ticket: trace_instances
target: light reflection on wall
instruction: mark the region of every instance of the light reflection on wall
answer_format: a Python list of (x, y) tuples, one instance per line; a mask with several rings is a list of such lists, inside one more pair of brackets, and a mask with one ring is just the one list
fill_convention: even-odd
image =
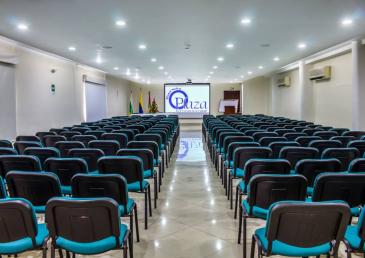
[(205, 161), (206, 157), (205, 158), (205, 153), (203, 149), (203, 145), (202, 140), (201, 138), (181, 138), (180, 141), (180, 145), (179, 152), (177, 157), (177, 161), (183, 161), (194, 162)]

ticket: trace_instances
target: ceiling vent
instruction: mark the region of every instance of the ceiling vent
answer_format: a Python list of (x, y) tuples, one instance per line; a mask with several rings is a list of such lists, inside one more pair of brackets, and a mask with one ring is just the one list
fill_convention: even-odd
[(282, 77), (277, 79), (277, 86), (280, 87), (289, 87), (291, 82), (291, 80), (289, 76), (284, 76)]
[(331, 78), (331, 66), (326, 66), (324, 67), (310, 70), (309, 73), (309, 79), (313, 81), (319, 81), (330, 80)]

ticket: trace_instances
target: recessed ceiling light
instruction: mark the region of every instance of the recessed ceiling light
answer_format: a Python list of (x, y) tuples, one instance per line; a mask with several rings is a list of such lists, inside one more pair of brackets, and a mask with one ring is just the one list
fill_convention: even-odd
[(212, 75), (215, 73), (211, 71), (208, 73)]
[(258, 70), (259, 68), (260, 70), (264, 68), (263, 66), (258, 66)]
[(219, 57), (218, 56), (217, 61), (222, 62), (224, 61), (224, 57)]
[(275, 57), (274, 56), (273, 61), (276, 61), (274, 62), (280, 61), (280, 58), (279, 57)]
[(218, 66), (214, 66), (211, 68), (215, 69), (218, 69)]
[(211, 78), (210, 74), (209, 76), (208, 74), (207, 78)]
[(143, 50), (147, 49), (147, 46), (145, 44), (141, 44), (137, 47), (141, 50)]
[(126, 70), (126, 75), (129, 76), (131, 75), (130, 69), (128, 67)]
[(157, 62), (157, 59), (155, 58), (151, 58), (151, 62), (154, 62), (152, 63)]
[(241, 75), (240, 78), (243, 79), (244, 77), (244, 75)]
[(167, 73), (165, 70), (164, 75), (168, 75), (168, 71)]
[(96, 61), (96, 63), (100, 64), (101, 62), (102, 64), (102, 60), (100, 56), (97, 56)]
[(308, 46), (304, 43), (299, 43), (298, 46), (299, 49), (304, 49)]
[(113, 69), (117, 71), (119, 70), (119, 67), (114, 67)]
[(234, 44), (232, 43), (228, 43), (227, 45), (226, 43), (226, 48), (229, 49), (233, 49), (234, 48)]
[(245, 18), (241, 19), (241, 24), (246, 25), (252, 24), (251, 23), (251, 19), (249, 18)]
[(17, 28), (20, 30), (24, 31), (28, 30), (28, 25), (27, 25), (23, 23), (19, 24), (18, 24)]
[(346, 18), (342, 20), (341, 23), (344, 27), (345, 27), (349, 26), (353, 24), (353, 20), (348, 18)]
[(125, 27), (126, 26), (126, 22), (123, 20), (118, 20), (115, 22), (116, 26), (121, 27)]
[(159, 65), (158, 70), (164, 70), (164, 66), (160, 66)]
[(70, 46), (69, 45), (68, 50), (74, 52), (72, 51), (76, 51), (76, 47), (72, 46)]
[(147, 80), (147, 84), (150, 84), (151, 83), (150, 80)]
[(252, 73), (252, 71), (248, 71), (247, 74), (251, 75)]

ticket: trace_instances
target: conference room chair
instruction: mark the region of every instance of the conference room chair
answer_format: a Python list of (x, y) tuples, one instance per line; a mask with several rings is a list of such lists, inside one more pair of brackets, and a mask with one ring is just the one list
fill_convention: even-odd
[(144, 179), (152, 179), (154, 182), (154, 208), (158, 207), (157, 206), (158, 192), (160, 191), (160, 187), (162, 182), (162, 176), (159, 172), (158, 176), (154, 169), (153, 158), (153, 154), (151, 150), (147, 149), (122, 149), (117, 152), (117, 156), (122, 156), (127, 157), (134, 156), (138, 157), (142, 160), (143, 164), (143, 167)]
[(0, 156), (5, 155), (18, 155), (18, 153), (15, 149), (7, 147), (0, 147)]
[(262, 132), (266, 132), (265, 130), (259, 129), (250, 129), (252, 130), (248, 130), (243, 133), (247, 136), (251, 136), (252, 137), (255, 133)]
[(122, 126), (116, 125), (111, 125), (103, 127), (103, 129), (111, 132), (115, 130), (119, 130), (122, 129)]
[(0, 237), (1, 241), (0, 248), (0, 255), (16, 256), (27, 251), (34, 250), (42, 250), (42, 258), (46, 258), (46, 251), (48, 238), (48, 231), (46, 225), (38, 223), (35, 214), (32, 204), (27, 200), (19, 198), (14, 198), (10, 199), (0, 199), (0, 221), (2, 222), (0, 228)]
[(163, 129), (155, 129), (151, 128), (153, 129), (149, 129), (144, 133), (151, 134), (156, 134), (160, 136), (161, 138), (162, 145), (165, 146), (168, 156), (168, 161), (170, 161), (171, 156), (173, 152), (175, 144), (173, 143), (172, 138), (168, 138), (168, 134), (167, 130)]
[(44, 136), (44, 145), (47, 147), (55, 147), (55, 144), (60, 141), (67, 141), (66, 137), (59, 135), (46, 135), (48, 136)]
[(286, 134), (289, 133), (293, 133), (297, 132), (293, 129), (277, 129), (273, 132), (277, 133), (280, 137), (282, 137)]
[(323, 140), (320, 137), (316, 136), (301, 136), (295, 139), (295, 141), (296, 141), (303, 147), (308, 147), (310, 142), (317, 140)]
[(304, 133), (296, 132), (295, 133), (294, 132), (290, 133), (287, 133), (282, 136), (284, 137), (289, 141), (294, 141), (299, 137), (304, 136), (308, 136)]
[(40, 140), (43, 145), (45, 145), (44, 138), (46, 136), (52, 135), (56, 135), (56, 133), (55, 132), (51, 132), (47, 131), (49, 132), (45, 132), (41, 131), (43, 132), (38, 132), (35, 134)]
[(104, 152), (105, 156), (114, 156), (120, 148), (119, 142), (115, 140), (93, 140), (95, 141), (90, 141), (88, 145), (88, 148), (100, 149), (101, 150)]
[(246, 162), (244, 170), (244, 175), (239, 182), (236, 187), (236, 194), (234, 214), (234, 220), (237, 216), (238, 207), (238, 203), (242, 203), (242, 195), (247, 193), (249, 183), (252, 177), (256, 175), (265, 174), (290, 174), (290, 164), (287, 160), (279, 159), (252, 158)]
[(0, 175), (0, 199), (4, 199), (8, 197), (7, 194), (7, 192), (5, 184), (3, 179)]
[(360, 156), (364, 156), (365, 152), (365, 141), (363, 140), (354, 140), (356, 141), (352, 141), (348, 143), (347, 147), (352, 148), (352, 147), (358, 149), (360, 154)]
[(313, 134), (313, 136), (317, 136), (322, 138), (324, 140), (330, 140), (330, 138), (337, 136), (338, 136), (338, 133), (334, 131), (318, 131)]
[(365, 158), (359, 158), (352, 160), (351, 163), (350, 163), (347, 171), (350, 173), (359, 172), (364, 172), (365, 174)]
[[(88, 125), (90, 126), (86, 126), (92, 131), (97, 131), (101, 129), (101, 127), (94, 125)], [(84, 133), (87, 134), (87, 132)]]
[(351, 253), (358, 253), (356, 254), (363, 253), (364, 255), (365, 245), (364, 247), (365, 239), (365, 209), (362, 209), (362, 210), (356, 225), (348, 225), (346, 231), (343, 242), (345, 243), (346, 249), (347, 258), (351, 258)]
[(339, 160), (341, 162), (342, 166), (342, 171), (347, 171), (348, 168), (351, 161), (355, 159), (360, 157), (360, 155), (359, 151), (355, 148), (328, 148), (323, 151), (321, 158), (324, 159), (334, 158)]
[(60, 181), (62, 193), (66, 195), (71, 195), (71, 181), (72, 177), (76, 174), (81, 173), (87, 174), (89, 172), (88, 169), (87, 164), (85, 160), (80, 158), (50, 158), (45, 161), (44, 170), (48, 172), (52, 172), (57, 175)]
[(81, 135), (81, 133), (76, 131), (64, 131), (66, 132), (61, 132), (60, 134), (61, 136), (65, 136), (67, 140), (67, 141), (71, 141), (72, 137), (76, 135)]
[(29, 147), (24, 150), (24, 155), (29, 155), (36, 156), (40, 161), (42, 169), (43, 167), (44, 169), (44, 162), (49, 158), (57, 158), (61, 157), (60, 151), (56, 148), (52, 147)]
[(342, 136), (344, 132), (351, 131), (347, 128), (331, 128), (333, 129), (329, 129), (329, 131), (333, 131), (337, 132), (339, 136)]
[(105, 197), (110, 198), (114, 200), (118, 203), (121, 217), (129, 217), (130, 221), (130, 229), (132, 236), (134, 229), (134, 222), (136, 229), (136, 234), (137, 242), (139, 242), (139, 229), (137, 207), (137, 203), (133, 199), (129, 197), (128, 192), (128, 185), (126, 179), (122, 176), (118, 174), (100, 174), (96, 175), (76, 174), (72, 179), (71, 185), (72, 191), (72, 196), (76, 198), (90, 198)]
[(114, 130), (113, 133), (123, 134), (127, 136), (128, 143), (130, 141), (132, 141), (134, 140), (134, 135), (135, 135), (133, 131), (134, 130), (126, 129), (120, 129), (118, 130)]
[(347, 147), (348, 143), (352, 141), (356, 140), (356, 138), (352, 136), (333, 136), (335, 137), (331, 137), (330, 140), (337, 140), (341, 142), (342, 143), (342, 147)]
[(138, 134), (140, 134), (144, 133), (145, 129), (146, 130), (145, 126), (138, 124), (134, 124), (136, 125), (129, 125), (126, 127), (127, 129), (136, 130), (138, 131)]
[(298, 142), (292, 141), (280, 141), (278, 142), (274, 142), (270, 143), (268, 147), (272, 150), (271, 158), (276, 159), (274, 158), (278, 158), (281, 150), (285, 147), (300, 147), (300, 145)]
[(7, 140), (0, 140), (0, 147), (9, 148), (13, 148), (13, 146), (11, 142)]
[(340, 141), (328, 140), (313, 140), (315, 141), (311, 141), (308, 145), (308, 147), (312, 147), (317, 149), (318, 150), (320, 155), (322, 155), (323, 151), (328, 148), (340, 148), (342, 147), (342, 143)]
[(39, 143), (41, 142), (40, 138), (36, 136), (26, 135), (19, 135), (21, 136), (17, 136), (15, 140), (16, 141), (34, 142), (39, 142)]
[(312, 203), (292, 201), (274, 203), (270, 206), (269, 211), (268, 219), (265, 227), (256, 229), (252, 237), (251, 250), (251, 258), (254, 257), (256, 242), (258, 247), (258, 257), (276, 255), (302, 257), (317, 256), (324, 255), (338, 257), (338, 250), (345, 233), (347, 225), (350, 219), (350, 213), (348, 205), (344, 203)]
[(296, 125), (296, 127), (292, 128), (294, 130), (299, 133), (303, 133), (303, 130), (308, 129), (308, 127)]
[(81, 142), (86, 146), (88, 146), (88, 144), (90, 141), (97, 140), (97, 137), (93, 135), (76, 135), (72, 137), (71, 136), (71, 141), (76, 141)]
[(55, 197), (62, 197), (61, 187), (60, 182), (56, 174), (44, 172), (41, 173), (37, 172), (33, 172), (11, 171), (6, 176), (6, 180), (10, 198), (23, 198), (27, 200), (32, 203), (35, 212), (38, 213), (44, 214), (46, 205), (49, 200)]
[[(219, 172), (219, 167), (221, 158), (224, 153), (224, 142), (226, 138), (233, 136), (245, 136), (245, 135), (241, 132), (234, 130), (232, 131), (228, 131), (218, 132), (217, 135), (217, 142), (214, 149), (215, 156), (214, 157), (214, 164), (217, 171)], [(247, 137), (247, 141), (251, 141), (249, 139), (253, 137), (248, 136), (246, 136)]]
[(68, 155), (69, 150), (75, 148), (85, 148), (85, 146), (82, 142), (74, 141), (58, 141), (60, 142), (56, 142), (54, 146), (56, 148), (60, 151), (61, 157), (67, 157)]
[(308, 195), (312, 195), (313, 191), (313, 185), (316, 178), (319, 174), (326, 172), (341, 172), (342, 166), (341, 162), (337, 159), (305, 159), (298, 162), (295, 168), (295, 172), (296, 174), (300, 174), (306, 177), (308, 183), (307, 192)]
[(343, 201), (349, 205), (352, 216), (359, 216), (362, 207), (365, 203), (365, 173), (322, 173), (316, 177), (313, 188), (313, 193), (311, 199), (312, 202)]
[(314, 128), (316, 129), (320, 129), (324, 131), (328, 131), (334, 128), (331, 126), (327, 126), (319, 125)]
[(300, 160), (307, 159), (314, 159), (319, 158), (319, 153), (317, 149), (308, 147), (292, 147), (288, 146), (290, 147), (283, 147), (280, 152), (278, 158), (281, 159), (285, 159), (289, 161), (291, 165), (291, 169), (294, 170), (296, 165)]
[[(149, 228), (148, 227), (148, 216), (152, 216), (151, 198), (151, 194), (150, 185), (148, 181), (144, 179), (143, 162), (139, 157), (134, 156), (126, 157), (119, 156), (107, 157), (107, 156), (99, 159), (98, 164), (98, 169), (100, 174), (118, 174), (122, 176), (127, 180), (128, 186), (128, 191), (131, 192), (144, 194), (144, 211), (145, 229)], [(149, 215), (147, 214), (149, 209)]]
[[(71, 132), (77, 132), (81, 134), (76, 134), (77, 135), (83, 135), (89, 130), (91, 129), (87, 127), (80, 127), (76, 126), (78, 127), (73, 127), (71, 128)], [(74, 136), (71, 136), (70, 140), (72, 140), (72, 137)]]
[(87, 164), (89, 172), (93, 174), (98, 173), (98, 167), (97, 163), (98, 159), (104, 156), (105, 156), (105, 154), (101, 149), (91, 148), (73, 148), (75, 149), (70, 149), (68, 153), (68, 157), (73, 158), (80, 158), (84, 160)]
[(67, 131), (69, 131), (63, 128), (52, 128), (48, 131), (56, 133), (58, 135), (63, 132)]
[(110, 198), (55, 198), (50, 200), (46, 207), (46, 212), (47, 226), (49, 231), (49, 235), (51, 239), (51, 257), (55, 258), (55, 249), (65, 250), (74, 254), (90, 255), (101, 254), (111, 250), (118, 249), (123, 250), (123, 257), (127, 258), (128, 250), (131, 258), (133, 257), (133, 245), (132, 236), (126, 225), (121, 223), (119, 212), (119, 206), (117, 202)]
[(101, 136), (101, 140), (110, 140), (117, 141), (119, 144), (119, 148), (126, 148), (128, 141), (128, 136), (124, 134), (120, 133), (106, 133)]
[(14, 147), (20, 155), (24, 154), (24, 150), (27, 148), (32, 147), (42, 147), (42, 144), (40, 142), (30, 141), (15, 141), (14, 143)]
[(85, 134), (86, 135), (91, 135), (95, 136), (98, 140), (100, 140), (102, 135), (105, 133), (107, 133), (107, 131), (103, 130), (88, 130), (90, 131), (86, 131)]
[(254, 139), (254, 141), (259, 142), (260, 139), (264, 137), (278, 137), (279, 135), (278, 133), (274, 132), (257, 132), (252, 135), (252, 136)]
[(278, 136), (280, 137), (264, 137), (259, 140), (259, 144), (262, 146), (268, 147), (271, 143), (276, 142), (284, 142), (288, 140), (284, 137)]
[(258, 174), (249, 180), (249, 189), (246, 198), (240, 202), (239, 220), (238, 243), (239, 245), (241, 241), (241, 236), (243, 236), (243, 257), (246, 257), (247, 233), (247, 218), (257, 218), (265, 220), (267, 219), (270, 206), (274, 203), (281, 201), (305, 201), (306, 195), (307, 179), (301, 175), (271, 175), (273, 174), (262, 175)]
[(309, 136), (316, 136), (314, 135), (316, 132), (320, 132), (324, 130), (312, 128), (306, 128), (308, 129), (303, 129), (305, 130), (301, 131)]
[(2, 155), (4, 156), (0, 156), (0, 174), (4, 179), (6, 175), (6, 174), (11, 171), (29, 171), (40, 172), (41, 170), (41, 166), (40, 162), (38, 158), (34, 156), (22, 155)]

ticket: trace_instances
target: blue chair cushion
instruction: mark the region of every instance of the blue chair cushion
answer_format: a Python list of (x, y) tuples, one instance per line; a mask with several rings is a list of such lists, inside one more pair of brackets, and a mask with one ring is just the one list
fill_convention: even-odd
[(153, 170), (145, 170), (144, 173), (144, 178), (152, 178), (154, 174)]
[(351, 214), (353, 216), (357, 217), (359, 216), (361, 212), (361, 208), (357, 206), (355, 207), (350, 208)]
[(141, 191), (145, 190), (148, 186), (149, 185), (148, 181), (144, 180), (142, 182), (142, 190), (140, 187), (140, 183), (139, 181), (128, 184), (128, 191), (135, 192)]
[[(303, 256), (301, 257), (310, 256), (315, 256), (328, 253), (331, 249), (331, 245), (330, 243), (326, 243), (321, 245), (308, 248), (298, 247), (287, 244), (277, 240), (276, 240), (272, 242), (272, 255), (295, 256)], [(268, 246), (268, 241), (265, 235), (266, 229), (267, 228), (260, 228), (255, 231), (255, 234), (258, 238), (261, 243), (264, 250), (267, 250)]]
[(237, 186), (241, 192), (245, 193), (246, 191), (247, 193), (247, 189), (244, 181), (242, 179), (238, 184)]
[[(245, 172), (243, 169), (238, 168), (236, 168), (236, 177), (242, 178), (243, 176), (244, 178)], [(233, 177), (234, 173), (234, 169), (231, 169), (230, 172), (230, 173)]]
[(161, 144), (160, 148), (161, 150), (165, 150), (165, 146), (166, 148), (165, 144)]
[(35, 212), (38, 213), (45, 213), (45, 206), (33, 206)]
[(307, 187), (307, 195), (312, 195), (313, 193), (313, 187)]
[(62, 195), (63, 194), (71, 195), (72, 192), (71, 187), (72, 186), (61, 186)]
[(228, 160), (226, 160), (225, 162), (224, 160), (224, 165), (229, 168), (232, 168), (233, 166), (233, 161), (229, 161), (229, 167), (228, 164)]
[(161, 160), (157, 159), (154, 159), (154, 163), (153, 161), (154, 165), (155, 166), (159, 166), (157, 165), (161, 164)]
[[(359, 237), (358, 230), (357, 226), (348, 226), (345, 234), (344, 239), (348, 241), (351, 248), (357, 250), (360, 248), (361, 238)], [(363, 245), (362, 250), (365, 250)]]
[(134, 205), (135, 203), (135, 201), (133, 199), (129, 198), (128, 201), (127, 205), (127, 209), (125, 212), (125, 209), (123, 205), (119, 205), (119, 209), (121, 216), (127, 215), (131, 213)]
[[(56, 238), (56, 246), (69, 251), (79, 254), (83, 254), (87, 255), (103, 253), (113, 249), (120, 248), (117, 245), (116, 240), (114, 236), (111, 236), (94, 242), (86, 243), (75, 242), (61, 237)], [(123, 242), (128, 229), (126, 225), (121, 224), (120, 233), (119, 239), (121, 247), (123, 247)]]
[[(0, 253), (3, 254), (15, 254), (23, 252), (27, 250), (33, 249), (33, 246), (32, 241), (30, 237), (25, 238), (14, 241), (6, 243), (0, 243)], [(36, 240), (36, 247), (40, 247), (42, 246), (44, 241), (48, 236), (48, 232), (47, 228), (45, 224), (38, 224), (38, 233), (35, 240)]]
[[(257, 206), (253, 206), (252, 209), (252, 215), (255, 217), (263, 219), (267, 219), (268, 213), (268, 209), (264, 209)], [(242, 205), (244, 209), (245, 209), (247, 214), (250, 214), (251, 210), (251, 208), (248, 203), (247, 199), (246, 199), (242, 201)]]

